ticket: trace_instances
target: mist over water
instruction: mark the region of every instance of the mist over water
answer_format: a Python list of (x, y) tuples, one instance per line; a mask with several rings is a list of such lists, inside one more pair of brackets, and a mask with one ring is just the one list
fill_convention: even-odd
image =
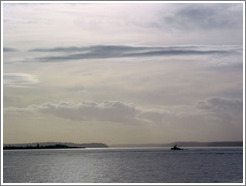
[(107, 149), (88, 149), (40, 150), (15, 150), (3, 152), (3, 182), (6, 183), (95, 183), (238, 183), (243, 182), (243, 148), (187, 148), (182, 151), (172, 151), (168, 148), (109, 148)]

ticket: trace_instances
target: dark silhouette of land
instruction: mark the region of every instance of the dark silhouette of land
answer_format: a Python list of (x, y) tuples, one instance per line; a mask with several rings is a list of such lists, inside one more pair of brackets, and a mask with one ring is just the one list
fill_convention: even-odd
[(186, 147), (241, 147), (243, 146), (243, 142), (241, 141), (221, 141), (219, 142), (175, 142), (171, 143), (155, 144), (120, 144), (110, 145), (110, 147), (171, 147), (178, 143), (179, 146)]
[(80, 144), (76, 143), (60, 142), (46, 142), (38, 143), (8, 144), (4, 144), (3, 146), (3, 150), (24, 149), (52, 149), (73, 148), (98, 148), (119, 147), (172, 147), (176, 144), (183, 147), (243, 147), (243, 142), (241, 141), (223, 141), (219, 142), (175, 142), (171, 143), (155, 144), (121, 144), (111, 145), (109, 146), (105, 144), (101, 143), (84, 143)]
[(60, 144), (52, 145), (44, 146), (40, 146), (38, 143), (37, 146), (12, 146), (14, 145), (5, 146), (4, 145), (3, 150), (11, 150), (26, 149), (55, 149), (70, 148), (86, 148), (84, 147), (74, 147)]
[(52, 142), (48, 142), (44, 143), (38, 143), (20, 144), (4, 144), (3, 146), (3, 150), (7, 150), (30, 149), (58, 149), (75, 148), (105, 148), (109, 147), (105, 144), (101, 143), (86, 143), (82, 144), (70, 143)]

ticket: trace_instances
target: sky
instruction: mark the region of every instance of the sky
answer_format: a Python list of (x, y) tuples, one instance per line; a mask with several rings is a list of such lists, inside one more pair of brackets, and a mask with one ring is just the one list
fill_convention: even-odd
[(14, 3), (2, 2), (3, 54), (2, 66), (3, 70), (3, 143), (56, 142), (63, 142), (86, 143), (99, 142), (109, 144), (164, 143), (179, 141), (232, 141), (243, 140), (243, 80), (244, 76), (243, 39), (243, 3), (154, 3), (148, 2), (128, 3), (105, 2), (97, 3), (93, 2), (87, 3), (44, 3), (40, 2), (32, 3)]

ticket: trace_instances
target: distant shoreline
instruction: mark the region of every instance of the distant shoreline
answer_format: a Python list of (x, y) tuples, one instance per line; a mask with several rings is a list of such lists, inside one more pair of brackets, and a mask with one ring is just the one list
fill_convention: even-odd
[(5, 146), (4, 145), (3, 150), (20, 150), (24, 149), (22, 150), (27, 149), (59, 149), (74, 148), (86, 148), (84, 147), (76, 147), (64, 145), (58, 144), (54, 145), (42, 146), (41, 147), (38, 143), (37, 146), (14, 146), (8, 145), (10, 146)]
[(82, 143), (82, 144), (63, 142), (42, 142), (40, 143), (31, 143), (13, 144), (4, 144), (3, 146), (3, 150), (14, 150), (31, 149), (59, 149), (84, 148), (107, 148), (109, 147), (105, 144), (101, 143)]
[(158, 143), (150, 144), (117, 144), (109, 145), (109, 147), (171, 147), (175, 145), (176, 143), (178, 146), (185, 147), (243, 147), (243, 141), (223, 141), (219, 142), (174, 142), (170, 143), (156, 144)]
[(137, 147), (172, 147), (176, 144), (180, 147), (243, 147), (243, 141), (230, 141), (210, 142), (184, 142), (180, 141), (180, 142), (165, 143), (161, 143), (141, 144), (121, 144), (107, 145), (103, 143), (85, 143), (77, 144), (79, 143), (61, 142), (48, 142), (32, 143), (12, 144), (3, 144), (3, 150), (8, 150), (29, 149), (60, 149), (65, 148), (63, 149), (74, 148), (110, 148), (108, 147), (115, 148), (125, 148), (130, 147), (128, 148)]

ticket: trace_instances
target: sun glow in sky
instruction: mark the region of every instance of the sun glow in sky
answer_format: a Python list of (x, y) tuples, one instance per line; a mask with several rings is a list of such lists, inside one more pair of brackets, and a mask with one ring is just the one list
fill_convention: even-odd
[(96, 3), (41, 3), (14, 3), (2, 2), (3, 52), (3, 143), (43, 142), (53, 141), (87, 143), (92, 142), (100, 142), (108, 144), (133, 143), (163, 143), (177, 141), (226, 141), (243, 140), (243, 3), (153, 3), (149, 2), (125, 3), (106, 2)]

